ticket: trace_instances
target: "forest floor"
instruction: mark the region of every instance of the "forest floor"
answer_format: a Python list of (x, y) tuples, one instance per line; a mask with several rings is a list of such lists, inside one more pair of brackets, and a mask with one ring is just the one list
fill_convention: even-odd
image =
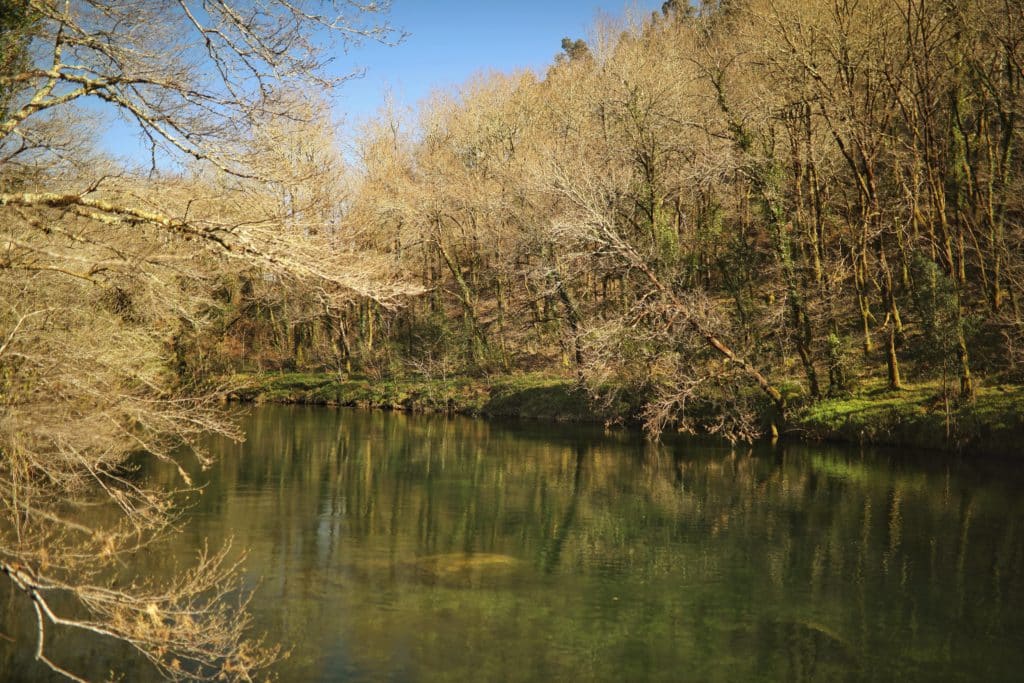
[[(336, 405), (419, 412), (600, 423), (635, 423), (635, 408), (625, 404), (597, 407), (572, 378), (535, 373), (474, 377), (375, 379), (323, 373), (236, 374), (230, 381), (236, 387), (230, 398), (242, 401)], [(974, 402), (960, 405), (937, 382), (909, 385), (901, 391), (888, 391), (883, 384), (866, 382), (849, 396), (828, 399), (795, 408), (782, 436), (812, 441), (826, 441), (1011, 455), (1024, 453), (1024, 385), (996, 385), (979, 387)]]

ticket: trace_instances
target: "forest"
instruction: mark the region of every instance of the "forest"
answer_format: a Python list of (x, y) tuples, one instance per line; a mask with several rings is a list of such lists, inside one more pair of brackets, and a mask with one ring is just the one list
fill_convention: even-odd
[(472, 375), (537, 371), (575, 377), (596, 402), (615, 405), (656, 433), (672, 428), (752, 438), (797, 405), (846, 395), (866, 385), (888, 391), (928, 383), (936, 400), (952, 406), (972, 402), (979, 386), (1020, 383), (1024, 354), (1021, 308), (1022, 264), (1020, 135), (1022, 7), (1015, 2), (736, 2), (690, 5), (670, 1), (652, 18), (596, 26), (591, 42), (567, 39), (543, 78), (531, 72), (484, 75), (424, 103), (417, 118), (391, 106), (361, 132), (345, 192), (335, 194), (339, 229), (362, 250), (387, 256), (399, 277), (422, 291), (394, 306), (369, 297), (327, 307), (314, 293), (237, 279), (223, 292), (224, 317), (200, 339), (195, 372), (306, 370), (379, 377)]
[[(1024, 4), (1016, 0), (724, 0), (696, 5), (670, 0), (654, 15), (598, 21), (587, 39), (566, 38), (545, 72), (484, 73), (409, 110), (391, 102), (344, 148), (327, 91), (346, 80), (325, 72), (331, 48), (402, 38), (382, 17), (388, 3), (218, 0), (136, 3), (107, 0), (0, 0), (0, 567), (38, 618), (38, 660), (74, 679), (46, 655), (46, 627), (78, 629), (127, 641), (168, 677), (251, 679), (282, 653), (245, 635), (246, 622), (223, 604), (242, 589), (230, 552), (210, 550), (172, 585), (110, 583), (109, 567), (174, 529), (174, 491), (141, 485), (126, 467), (141, 450), (165, 461), (206, 460), (199, 440), (208, 433), (239, 435), (221, 402), (247, 380), (296, 373), (379, 382), (540, 376), (563, 379), (609, 422), (641, 422), (653, 437), (667, 431), (712, 433), (740, 442), (784, 431), (794, 415), (831, 400), (912, 395), (950, 419), (989, 391), (1005, 394), (1019, 420), (1024, 379), (1024, 128)], [(151, 157), (129, 166), (100, 149), (97, 107), (104, 107), (139, 130)], [(113, 504), (112, 522), (99, 529), (77, 523), (74, 509), (98, 498)], [(187, 467), (179, 466), (183, 488), (193, 486)]]

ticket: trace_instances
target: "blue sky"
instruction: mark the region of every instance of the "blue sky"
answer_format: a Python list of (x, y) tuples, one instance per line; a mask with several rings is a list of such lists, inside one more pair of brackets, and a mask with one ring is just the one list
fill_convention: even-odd
[[(518, 68), (544, 69), (559, 51), (562, 37), (584, 38), (599, 13), (620, 16), (628, 9), (645, 12), (659, 10), (663, 0), (393, 0), (389, 21), (392, 25), (409, 33), (404, 42), (393, 47), (368, 42), (336, 57), (333, 69), (340, 74), (358, 68), (365, 69), (365, 76), (347, 82), (336, 95), (337, 113), (342, 116), (348, 130), (361, 118), (373, 116), (389, 91), (400, 104), (414, 105), (436, 88), (459, 84), (478, 72), (512, 70)], [(135, 156), (141, 153), (134, 131), (123, 124), (110, 122), (101, 145), (118, 155)]]
[(462, 83), (475, 73), (488, 70), (508, 71), (518, 68), (542, 69), (552, 62), (563, 37), (584, 38), (599, 12), (619, 16), (629, 7), (646, 12), (660, 9), (663, 0), (393, 0), (391, 23), (411, 33), (403, 43), (395, 47), (368, 44), (339, 59), (339, 64), (364, 66), (367, 75), (344, 85), (338, 98), (341, 111), (351, 118), (371, 115), (378, 109), (389, 87), (398, 100), (406, 104), (416, 104), (434, 88)]

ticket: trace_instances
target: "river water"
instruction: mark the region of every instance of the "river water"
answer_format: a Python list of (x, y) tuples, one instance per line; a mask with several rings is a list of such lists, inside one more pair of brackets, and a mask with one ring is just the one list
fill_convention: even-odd
[[(256, 588), (255, 628), (292, 649), (275, 671), (283, 681), (1017, 681), (1024, 678), (1024, 477), (1021, 465), (942, 456), (821, 446), (729, 447), (713, 442), (679, 440), (653, 446), (635, 434), (575, 426), (441, 418), (324, 408), (267, 406), (251, 409), (243, 419), (246, 443), (212, 442), (220, 457), (188, 514), (184, 531), (145, 559), (146, 572), (161, 573), (189, 560), (205, 540), (248, 548), (247, 583)], [(127, 671), (126, 680), (147, 680), (153, 675), (109, 643), (67, 639), (54, 658), (99, 680), (113, 669)], [(49, 680), (31, 661), (31, 630), (20, 635), (15, 601), (9, 604), (0, 665), (0, 680)], [(154, 468), (148, 476), (171, 478), (171, 472)]]

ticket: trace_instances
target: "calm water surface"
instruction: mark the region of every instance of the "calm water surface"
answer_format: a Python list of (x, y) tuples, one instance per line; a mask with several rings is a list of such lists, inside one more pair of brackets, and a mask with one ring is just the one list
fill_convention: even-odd
[[(256, 628), (292, 648), (276, 672), (283, 681), (635, 681), (1024, 681), (1024, 475), (1019, 466), (1000, 462), (985, 469), (938, 456), (822, 447), (729, 448), (684, 440), (654, 447), (635, 435), (576, 427), (432, 418), (322, 408), (260, 407), (243, 418), (249, 440), (243, 445), (215, 442), (222, 456), (189, 514), (184, 533), (139, 561), (146, 572), (161, 573), (189, 560), (205, 538), (250, 549), (246, 565), (250, 584), (259, 588), (254, 606)], [(111, 669), (128, 670), (126, 680), (148, 680), (153, 674), (107, 642), (63, 640), (56, 634), (59, 660), (102, 680)], [(0, 680), (48, 680), (31, 662), (31, 623), (4, 594), (4, 634), (16, 643), (0, 642)], [(148, 476), (171, 478), (171, 473), (154, 469)]]

